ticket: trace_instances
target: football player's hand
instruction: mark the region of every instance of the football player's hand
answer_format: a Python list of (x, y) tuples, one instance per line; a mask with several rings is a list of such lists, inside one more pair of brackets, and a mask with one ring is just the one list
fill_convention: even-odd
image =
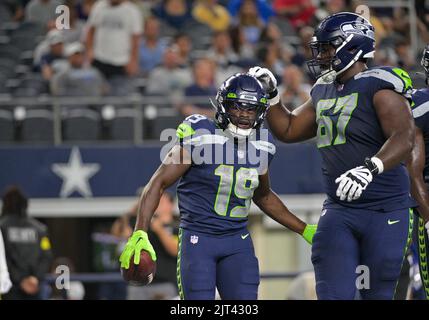
[(149, 241), (148, 236), (146, 232), (142, 230), (136, 230), (132, 235), (125, 246), (123, 251), (120, 257), (121, 268), (129, 269), (130, 261), (132, 256), (134, 255), (134, 264), (138, 265), (140, 262), (140, 255), (142, 250), (146, 250), (150, 255), (153, 261), (156, 261), (156, 254), (153, 247)]
[(313, 225), (311, 225), (307, 224), (302, 235), (303, 239), (304, 238), (311, 246), (313, 242), (314, 233), (315, 234), (317, 230), (317, 224)]
[(337, 189), (336, 194), (342, 201), (346, 200), (350, 202), (359, 198), (364, 190), (365, 190), (373, 178), (373, 174), (371, 172), (367, 167), (363, 166), (359, 166), (347, 171), (335, 180), (335, 183), (339, 184)]
[[(279, 95), (278, 94), (277, 85), (277, 81), (275, 77), (271, 71), (269, 69), (256, 66), (249, 69), (248, 74), (252, 76), (257, 78), (261, 83), (264, 89), (268, 94), (271, 101), (272, 99)], [(272, 103), (270, 101), (270, 104), (274, 104)]]

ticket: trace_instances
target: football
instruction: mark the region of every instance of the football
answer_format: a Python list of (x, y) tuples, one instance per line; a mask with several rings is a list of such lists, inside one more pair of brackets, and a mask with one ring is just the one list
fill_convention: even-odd
[(131, 285), (136, 286), (140, 286), (147, 285), (151, 283), (155, 275), (156, 271), (156, 262), (151, 259), (150, 254), (146, 251), (142, 249), (140, 256), (140, 264), (134, 264), (134, 256), (131, 257), (130, 265), (129, 269), (121, 268), (121, 272), (123, 279)]

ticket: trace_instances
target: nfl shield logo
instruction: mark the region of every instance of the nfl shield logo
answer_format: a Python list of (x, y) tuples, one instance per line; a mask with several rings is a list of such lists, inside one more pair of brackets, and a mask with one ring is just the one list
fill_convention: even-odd
[(198, 236), (193, 235), (190, 237), (190, 241), (193, 245), (194, 244), (198, 243)]
[(244, 151), (240, 150), (238, 150), (237, 153), (238, 153), (238, 157), (241, 159), (244, 158)]

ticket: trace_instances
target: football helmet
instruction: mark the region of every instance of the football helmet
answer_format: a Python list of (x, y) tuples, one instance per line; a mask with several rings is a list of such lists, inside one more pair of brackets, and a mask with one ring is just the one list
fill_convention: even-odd
[(234, 136), (247, 136), (251, 133), (252, 129), (256, 129), (260, 127), (264, 120), (269, 106), (268, 96), (259, 80), (249, 74), (239, 73), (230, 77), (222, 84), (217, 93), (215, 107), (217, 112), (216, 113), (215, 119), (220, 128), (229, 130)]
[(327, 77), (327, 81), (333, 81), (339, 75), (351, 67), (357, 60), (364, 59), (374, 58), (375, 46), (375, 32), (374, 28), (368, 20), (358, 14), (346, 12), (342, 12), (330, 16), (326, 18), (319, 24), (309, 45), (312, 51), (313, 58), (307, 62), (310, 71), (317, 79), (321, 77)]

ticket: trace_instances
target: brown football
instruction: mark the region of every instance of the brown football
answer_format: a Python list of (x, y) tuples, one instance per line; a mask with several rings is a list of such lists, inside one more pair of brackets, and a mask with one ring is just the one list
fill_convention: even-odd
[(134, 256), (131, 257), (129, 269), (121, 268), (121, 272), (123, 279), (129, 283), (130, 285), (139, 286), (147, 285), (151, 283), (155, 275), (156, 271), (156, 262), (151, 259), (150, 254), (146, 251), (142, 249), (140, 256), (140, 262), (138, 265), (134, 264)]

